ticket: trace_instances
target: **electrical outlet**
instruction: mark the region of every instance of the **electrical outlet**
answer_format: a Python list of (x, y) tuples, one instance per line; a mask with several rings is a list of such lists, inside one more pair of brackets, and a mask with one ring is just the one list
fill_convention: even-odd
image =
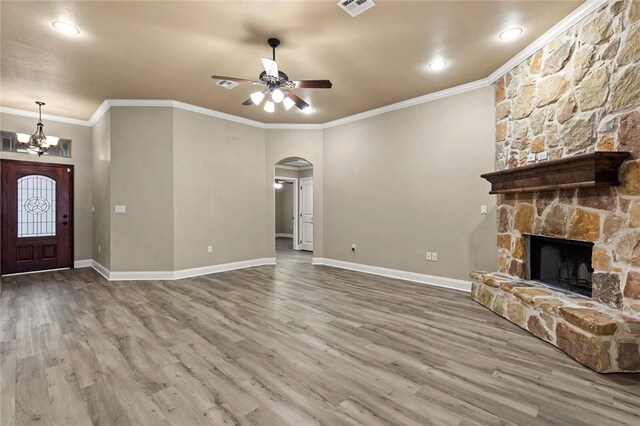
[(212, 253), (213, 251), (213, 247), (210, 245), (208, 245), (207, 248), (207, 253)]
[(432, 255), (432, 261), (437, 262), (438, 260), (438, 254), (437, 252), (433, 252)]
[(118, 214), (126, 214), (126, 206), (124, 205), (115, 205), (114, 210), (115, 213)]
[(351, 248), (352, 252), (355, 252), (357, 248), (356, 244), (352, 244)]
[(432, 253), (430, 252), (426, 252), (426, 256), (425, 257), (427, 261), (431, 261), (432, 259)]
[(488, 213), (487, 205), (481, 205), (480, 210), (481, 215), (487, 215)]
[(527, 162), (535, 162), (536, 160), (536, 154), (534, 153), (529, 153), (527, 157)]
[(536, 157), (538, 161), (539, 160), (546, 160), (548, 157), (547, 151), (544, 151), (537, 153)]

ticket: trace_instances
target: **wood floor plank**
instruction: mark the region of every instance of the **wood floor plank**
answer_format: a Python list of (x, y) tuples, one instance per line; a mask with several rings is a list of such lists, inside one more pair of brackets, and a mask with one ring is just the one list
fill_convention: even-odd
[(0, 426), (32, 424), (171, 425), (388, 425), (468, 425), (543, 424), (640, 425), (640, 374), (601, 375), (588, 370), (558, 350), (473, 302), (466, 293), (310, 264), (310, 254), (292, 251), (288, 239), (278, 239), (278, 264), (174, 281), (109, 282), (90, 268), (5, 277), (0, 282)]
[(16, 379), (15, 402), (16, 424), (20, 425), (43, 424), (52, 424), (51, 419), (48, 390), (48, 385), (46, 379), (44, 362), (40, 354), (19, 358), (17, 362), (15, 381)]
[(64, 365), (57, 365), (52, 367), (47, 368), (46, 373), (52, 416), (52, 423), (60, 425), (64, 424), (78, 426), (91, 425), (91, 419), (88, 412), (87, 405), (74, 385), (68, 381)]
[(17, 356), (15, 348), (15, 340), (12, 341), (0, 342), (0, 426), (8, 426), (15, 425), (16, 374), (17, 360)]

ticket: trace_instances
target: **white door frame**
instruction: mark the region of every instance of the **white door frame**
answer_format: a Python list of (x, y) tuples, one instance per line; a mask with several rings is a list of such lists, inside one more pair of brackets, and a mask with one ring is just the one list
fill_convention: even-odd
[[(293, 250), (300, 250), (300, 246), (298, 242), (298, 237), (299, 209), (298, 196), (299, 192), (298, 185), (298, 178), (287, 177), (281, 176), (275, 176), (274, 180), (276, 179), (294, 183), (293, 184), (293, 217), (294, 221), (293, 226)], [(274, 190), (274, 198), (275, 196), (275, 188)], [(274, 231), (275, 229), (275, 223), (274, 225)]]
[[(314, 182), (314, 177), (312, 176), (308, 176), (310, 177), (299, 178), (300, 186), (297, 186), (298, 190), (298, 192), (301, 192), (302, 188), (302, 181), (312, 181), (313, 184)], [(313, 217), (315, 220), (315, 202), (314, 202), (313, 207)], [(315, 225), (313, 228), (314, 244), (315, 246)], [(315, 198), (315, 187), (314, 189), (314, 194), (311, 196)], [(298, 250), (301, 250), (301, 244), (298, 244), (299, 246)], [(314, 199), (311, 200), (314, 201), (316, 200)], [(300, 214), (298, 214), (299, 218)]]

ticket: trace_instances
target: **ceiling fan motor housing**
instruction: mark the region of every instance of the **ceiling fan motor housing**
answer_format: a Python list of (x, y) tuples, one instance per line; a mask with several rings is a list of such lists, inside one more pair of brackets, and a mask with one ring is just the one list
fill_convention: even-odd
[(269, 38), (268, 41), (269, 46), (275, 49), (276, 48), (280, 45), (280, 40), (276, 38)]

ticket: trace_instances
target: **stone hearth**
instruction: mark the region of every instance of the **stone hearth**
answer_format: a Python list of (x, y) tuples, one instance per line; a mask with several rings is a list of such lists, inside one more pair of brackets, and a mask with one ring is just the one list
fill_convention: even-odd
[[(626, 151), (631, 155), (618, 169), (619, 186), (600, 188), (581, 188), (499, 195), (497, 202), (497, 273), (473, 273), (473, 299), (544, 340), (556, 346), (581, 363), (599, 372), (640, 372), (640, 1), (610, 0), (496, 81), (496, 172), (530, 164), (528, 156), (535, 153), (537, 161), (557, 160), (598, 151)], [(563, 292), (529, 280), (527, 234), (592, 243), (592, 299)]]
[(499, 273), (472, 272), (472, 298), (501, 316), (562, 350), (578, 362), (600, 373), (623, 372), (640, 372), (640, 315), (632, 315), (618, 309), (611, 308), (582, 296), (561, 292), (534, 281), (529, 281)]

